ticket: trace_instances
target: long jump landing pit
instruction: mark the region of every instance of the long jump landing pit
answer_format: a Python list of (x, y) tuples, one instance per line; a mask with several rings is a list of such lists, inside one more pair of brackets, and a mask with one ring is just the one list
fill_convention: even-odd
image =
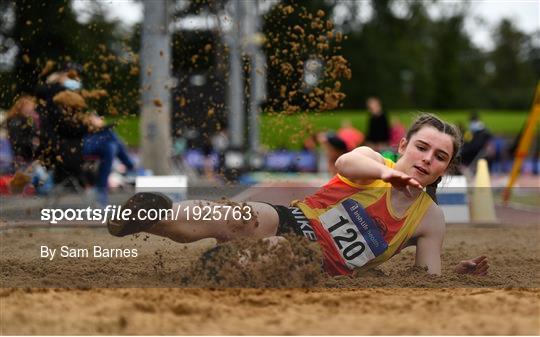
[[(243, 288), (193, 287), (184, 281), (190, 277), (190, 267), (207, 250), (216, 243), (211, 239), (185, 245), (154, 236), (142, 235), (120, 238), (110, 237), (104, 228), (67, 228), (11, 227), (4, 224), (0, 233), (1, 253), (0, 334), (58, 335), (77, 334), (181, 335), (186, 334), (284, 335), (295, 334), (362, 335), (425, 334), (540, 335), (540, 257), (538, 245), (540, 237), (538, 218), (529, 214), (527, 219), (519, 219), (519, 211), (511, 215), (514, 222), (495, 225), (448, 225), (443, 252), (443, 276), (431, 276), (410, 266), (414, 263), (414, 248), (408, 248), (374, 271), (362, 276), (333, 278), (322, 277), (308, 287), (280, 288)], [(39, 257), (42, 244), (57, 248), (63, 245), (74, 247), (106, 247), (137, 249), (137, 258), (58, 258), (51, 260)], [(490, 273), (486, 278), (452, 274), (451, 269), (459, 260), (486, 254), (491, 263)], [(279, 279), (287, 280), (290, 275), (280, 270)]]

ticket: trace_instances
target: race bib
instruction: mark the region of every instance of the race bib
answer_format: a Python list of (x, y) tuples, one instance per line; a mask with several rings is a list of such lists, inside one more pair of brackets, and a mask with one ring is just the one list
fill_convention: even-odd
[(352, 269), (360, 267), (364, 265), (376, 257), (382, 254), (388, 247), (377, 225), (358, 202), (352, 199), (348, 199), (326, 212), (319, 217), (321, 223), (331, 236), (336, 247), (345, 261), (348, 268)]

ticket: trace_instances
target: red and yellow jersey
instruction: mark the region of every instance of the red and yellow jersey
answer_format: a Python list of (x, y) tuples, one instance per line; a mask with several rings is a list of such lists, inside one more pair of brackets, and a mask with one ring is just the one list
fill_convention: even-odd
[[(398, 216), (391, 206), (391, 185), (381, 180), (376, 180), (367, 185), (359, 185), (338, 174), (314, 194), (307, 197), (302, 201), (295, 201), (292, 206), (298, 207), (310, 221), (325, 258), (325, 266), (328, 272), (333, 275), (344, 275), (349, 274), (354, 270), (366, 270), (374, 267), (386, 261), (401, 250), (414, 233), (417, 226), (423, 218), (427, 210), (433, 201), (426, 192), (421, 193), (402, 216)], [(385, 164), (392, 169), (395, 163), (385, 158)]]

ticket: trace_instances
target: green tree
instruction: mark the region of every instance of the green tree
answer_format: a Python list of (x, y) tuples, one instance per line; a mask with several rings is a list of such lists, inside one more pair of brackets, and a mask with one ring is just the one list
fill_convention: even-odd
[[(403, 2), (407, 16), (398, 18), (394, 13), (393, 6), (396, 2), (388, 0), (372, 2), (373, 14), (370, 20), (348, 32), (348, 37), (343, 46), (343, 53), (350, 60), (353, 73), (353, 78), (345, 87), (347, 98), (345, 102), (346, 106), (352, 108), (360, 108), (364, 107), (366, 97), (373, 95), (380, 96), (388, 107), (408, 107), (429, 106), (432, 93), (432, 77), (430, 64), (433, 47), (432, 22), (427, 13), (428, 5), (423, 2)], [(350, 23), (348, 27), (356, 27)]]
[(431, 106), (435, 108), (467, 108), (481, 105), (483, 96), (480, 89), (484, 73), (484, 61), (479, 51), (472, 43), (469, 36), (464, 32), (464, 22), (466, 18), (466, 14), (462, 12), (449, 17), (438, 20), (435, 25), (434, 34), (435, 45), (432, 56), (432, 71), (434, 90)]
[(82, 25), (77, 22), (75, 14), (68, 0), (62, 0), (50, 2), (38, 2), (25, 0), (15, 2), (15, 23), (13, 33), (13, 38), (18, 46), (17, 56), (15, 60), (14, 73), (16, 80), (16, 93), (26, 92), (31, 93), (47, 61), (52, 60), (59, 62), (78, 57), (79, 45), (83, 43), (74, 32), (80, 31)]
[(99, 114), (122, 115), (135, 114), (139, 112), (139, 60), (138, 56), (139, 44), (132, 39), (133, 33), (122, 28), (120, 21), (107, 19), (103, 5), (97, 0), (88, 0), (87, 5), (87, 10), (90, 17), (77, 34), (85, 42), (80, 44), (77, 52), (79, 56), (76, 60), (84, 65), (85, 72), (84, 77), (86, 87), (90, 89), (104, 89), (108, 94), (107, 99), (90, 102)]
[(539, 76), (538, 72), (534, 65), (534, 56), (538, 50), (534, 48), (530, 37), (519, 30), (511, 21), (505, 19), (500, 22), (494, 34), (495, 47), (489, 56), (489, 60), (492, 71), (489, 82), (490, 88), (490, 102), (493, 107), (504, 109), (529, 109), (535, 86)]
[[(0, 26), (3, 41), (14, 41), (17, 51), (13, 66), (0, 69), (0, 102), (1, 106), (8, 107), (16, 96), (23, 93), (32, 93), (37, 83), (44, 80), (52, 71), (59, 70), (68, 61), (79, 63), (84, 66), (83, 82), (86, 89), (105, 89), (108, 93), (108, 98), (100, 101), (91, 100), (91, 107), (101, 114), (137, 111), (138, 91), (138, 78), (136, 69), (138, 60), (129, 45), (129, 33), (121, 30), (119, 21), (105, 20), (105, 11), (98, 0), (90, 0), (86, 2), (88, 12), (90, 16), (87, 22), (83, 23), (78, 21), (71, 2), (67, 0), (61, 0), (50, 2), (38, 2), (25, 0), (14, 2), (2, 2), (0, 6), (9, 9), (3, 14), (9, 16), (13, 23), (12, 27)], [(51, 68), (47, 64), (54, 64)]]
[(65, 33), (76, 31), (80, 26), (67, 0), (60, 0), (49, 3), (21, 0), (16, 2), (8, 1), (3, 1), (1, 6), (7, 10), (2, 16), (10, 15), (8, 20), (12, 22), (12, 26), (2, 30), (3, 41), (14, 43), (16, 53), (13, 68), (3, 69), (0, 87), (2, 94), (0, 98), (2, 106), (9, 106), (15, 96), (21, 93), (32, 93), (35, 84), (48, 59), (59, 60), (77, 51), (76, 40)]

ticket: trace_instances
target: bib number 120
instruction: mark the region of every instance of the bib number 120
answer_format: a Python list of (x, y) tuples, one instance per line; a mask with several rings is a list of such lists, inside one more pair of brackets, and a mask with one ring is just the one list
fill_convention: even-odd
[[(342, 252), (344, 258), (349, 261), (355, 259), (363, 253), (365, 249), (365, 245), (362, 241), (357, 241), (359, 235), (357, 231), (351, 227), (345, 230), (348, 236), (332, 235), (335, 242), (338, 247)], [(328, 228), (328, 232), (331, 234), (338, 229), (343, 226), (349, 224), (349, 220), (339, 215), (339, 220), (340, 221)]]

